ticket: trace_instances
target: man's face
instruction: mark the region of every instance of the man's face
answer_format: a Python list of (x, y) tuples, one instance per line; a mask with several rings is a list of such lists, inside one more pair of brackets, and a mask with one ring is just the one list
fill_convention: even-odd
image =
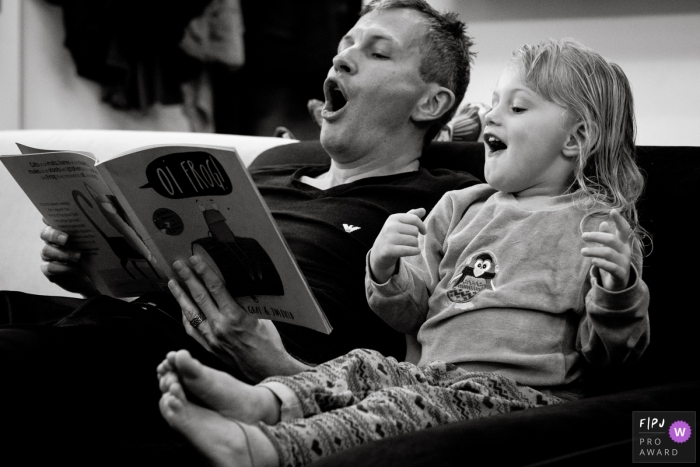
[(364, 154), (381, 143), (385, 143), (395, 138), (404, 138), (407, 126), (412, 126), (410, 115), (428, 86), (419, 75), (421, 57), (419, 45), (428, 28), (419, 13), (405, 8), (371, 12), (363, 16), (341, 41), (324, 87), (326, 101), (322, 116), (321, 142), (329, 152), (344, 155), (351, 158), (341, 162), (352, 162), (352, 154)]

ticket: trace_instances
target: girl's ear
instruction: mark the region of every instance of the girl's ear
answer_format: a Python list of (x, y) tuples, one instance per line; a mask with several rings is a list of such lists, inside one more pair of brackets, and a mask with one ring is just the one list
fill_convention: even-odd
[(456, 101), (454, 93), (447, 88), (440, 86), (436, 83), (431, 83), (428, 90), (417, 104), (414, 109), (411, 115), (412, 120), (418, 122), (434, 121), (440, 118), (452, 108)]
[(583, 122), (579, 122), (573, 125), (563, 146), (562, 153), (567, 157), (575, 157), (579, 156), (581, 149), (581, 144), (586, 138), (586, 130)]

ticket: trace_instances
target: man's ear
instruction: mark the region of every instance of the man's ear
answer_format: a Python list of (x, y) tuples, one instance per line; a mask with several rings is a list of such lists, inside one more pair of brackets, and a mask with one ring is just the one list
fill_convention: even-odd
[(411, 119), (416, 122), (431, 121), (437, 120), (450, 110), (455, 104), (456, 99), (454, 93), (447, 88), (440, 86), (436, 83), (431, 83), (428, 89), (416, 106), (411, 115)]
[(586, 130), (583, 122), (577, 122), (572, 127), (569, 133), (562, 149), (562, 153), (567, 157), (576, 157), (580, 155), (581, 148), (581, 144), (586, 138)]

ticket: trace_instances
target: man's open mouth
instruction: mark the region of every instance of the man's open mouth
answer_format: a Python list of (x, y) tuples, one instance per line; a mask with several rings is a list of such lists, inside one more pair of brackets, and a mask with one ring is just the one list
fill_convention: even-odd
[(506, 149), (508, 146), (499, 139), (493, 135), (489, 134), (484, 134), (484, 140), (491, 152), (495, 152)]
[(347, 100), (342, 90), (336, 81), (329, 79), (325, 82), (324, 91), (326, 102), (325, 101), (324, 111), (332, 112), (336, 112), (342, 109), (347, 104)]

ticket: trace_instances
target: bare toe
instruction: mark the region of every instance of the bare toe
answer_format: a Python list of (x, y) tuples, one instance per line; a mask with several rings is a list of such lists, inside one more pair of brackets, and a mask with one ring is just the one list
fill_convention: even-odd
[(159, 401), (159, 407), (162, 415), (171, 426), (175, 421), (177, 416), (182, 412), (183, 408), (183, 401), (176, 397), (172, 394), (166, 391), (161, 397)]
[(173, 369), (167, 359), (165, 359), (158, 365), (157, 369), (157, 373), (159, 377), (168, 372), (173, 371)]
[(169, 389), (169, 393), (171, 394), (182, 401), (187, 401), (187, 399), (183, 389), (179, 382), (175, 381), (170, 387)]
[(180, 350), (175, 352), (171, 361), (181, 375), (191, 378), (196, 378), (200, 376), (204, 367), (199, 361), (192, 357), (190, 353), (186, 350)]
[(173, 372), (168, 372), (164, 374), (159, 378), (159, 388), (163, 393), (168, 392), (173, 383), (178, 382), (178, 376)]
[(166, 361), (173, 369), (177, 367), (176, 366), (175, 357), (177, 353), (176, 351), (171, 351), (166, 354), (165, 362)]

